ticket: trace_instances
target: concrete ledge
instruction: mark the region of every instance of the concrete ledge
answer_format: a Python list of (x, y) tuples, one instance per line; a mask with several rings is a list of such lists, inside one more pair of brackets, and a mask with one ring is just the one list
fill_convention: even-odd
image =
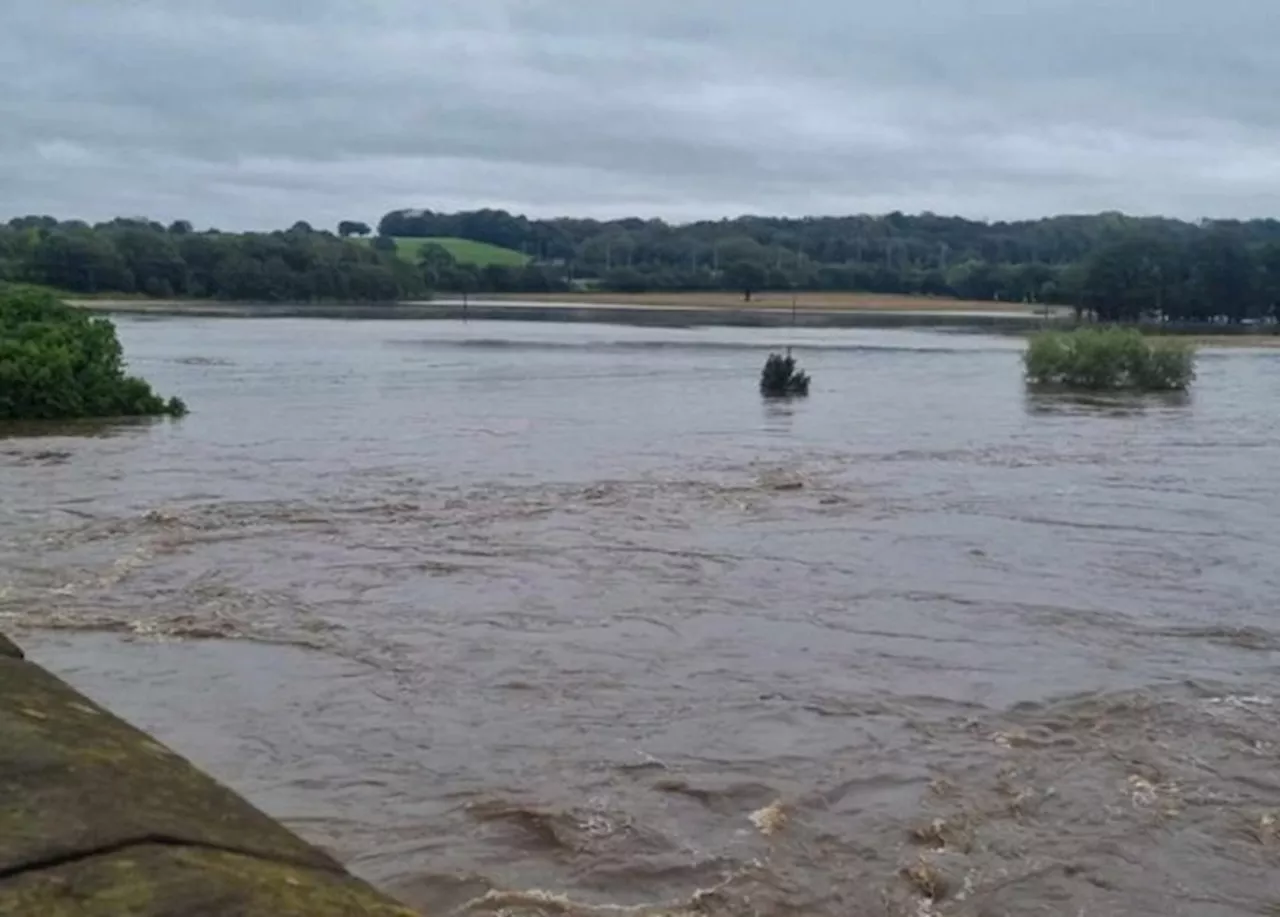
[(0, 914), (36, 917), (257, 917), (402, 917), (410, 912), (381, 897), (362, 884), (340, 873), (297, 868), (261, 859), (196, 847), (186, 848), (146, 843), (113, 853), (94, 856), (35, 871), (25, 871), (5, 878), (0, 886)]
[(65, 917), (163, 917), (189, 915), (260, 917), (412, 917), (412, 913), (346, 872), (338, 862), (301, 839), (165, 747), (97, 705), (55, 677), (22, 657), (18, 647), (0, 636), (0, 914)]

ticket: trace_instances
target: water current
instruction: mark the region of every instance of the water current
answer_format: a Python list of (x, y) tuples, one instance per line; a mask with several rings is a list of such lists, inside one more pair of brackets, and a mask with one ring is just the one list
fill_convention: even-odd
[[(1280, 353), (1205, 352), (1193, 395), (1179, 399), (1072, 399), (1024, 392), (1015, 340), (939, 332), (652, 329), (583, 325), (164, 318), (118, 322), (133, 369), (193, 407), (184, 421), (8, 430), (0, 441), (0, 625), (36, 659), (183, 753), (373, 881), (431, 915), (1197, 915), (1280, 914)], [(815, 383), (808, 402), (764, 404), (754, 389), (759, 365), (772, 345), (791, 344)]]

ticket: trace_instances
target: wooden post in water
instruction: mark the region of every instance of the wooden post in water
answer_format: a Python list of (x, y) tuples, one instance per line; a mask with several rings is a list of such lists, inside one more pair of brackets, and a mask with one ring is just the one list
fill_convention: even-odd
[(0, 914), (18, 917), (288, 917), (416, 917), (413, 913), (354, 877), (327, 854), (310, 845), (156, 741), (100, 707), (51, 674), (25, 659), (19, 648), (0, 635)]

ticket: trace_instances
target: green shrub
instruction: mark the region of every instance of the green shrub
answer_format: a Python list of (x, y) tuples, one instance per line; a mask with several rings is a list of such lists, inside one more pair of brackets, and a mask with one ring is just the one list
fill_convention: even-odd
[(761, 374), (760, 391), (764, 396), (773, 398), (792, 397), (804, 397), (808, 395), (810, 383), (809, 376), (798, 368), (789, 348), (785, 356), (774, 353), (769, 355)]
[(1138, 330), (1109, 327), (1042, 332), (1032, 336), (1024, 357), (1027, 379), (1033, 385), (1095, 391), (1184, 391), (1195, 378), (1195, 352), (1192, 346), (1182, 341), (1146, 338)]
[(155, 394), (145, 381), (125, 374), (122, 350), (113, 323), (62, 303), (54, 293), (36, 287), (0, 286), (0, 420), (38, 420), (170, 415), (179, 416), (186, 413), (186, 405), (177, 397), (166, 401)]

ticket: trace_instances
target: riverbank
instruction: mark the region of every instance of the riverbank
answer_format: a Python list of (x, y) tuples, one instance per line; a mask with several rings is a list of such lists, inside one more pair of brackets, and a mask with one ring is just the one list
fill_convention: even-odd
[[(555, 293), (487, 293), (471, 297), (472, 304), (493, 304), (570, 306), (577, 308), (624, 307), (695, 309), (790, 311), (793, 306), (800, 311), (830, 311), (1004, 314), (1045, 316), (1043, 307), (1032, 308), (1023, 303), (965, 300), (942, 297), (852, 292), (837, 292), (757, 293), (747, 302), (740, 293), (707, 291), (703, 292), (660, 293), (561, 292)], [(157, 299), (139, 296), (101, 294), (90, 296), (70, 296), (68, 301), (85, 308), (95, 309), (185, 312), (194, 309), (237, 309), (247, 305), (262, 309), (268, 305), (184, 298)], [(356, 306), (366, 308), (366, 303), (274, 304), (296, 308), (304, 306), (328, 309)], [(402, 305), (462, 302), (455, 294), (442, 294), (431, 300), (405, 301)]]
[(1197, 347), (1258, 348), (1280, 348), (1280, 334), (1243, 331), (1239, 333), (1205, 334), (1201, 333), (1173, 334), (1157, 334), (1156, 337), (1172, 338), (1190, 343)]
[[(590, 323), (672, 327), (719, 326), (737, 327), (882, 328), (926, 328), (1026, 334), (1055, 323), (1070, 324), (1071, 316), (1067, 310), (1033, 311), (1022, 305), (870, 294), (798, 294), (793, 310), (790, 298), (765, 295), (747, 304), (738, 295), (711, 293), (707, 294), (623, 294), (590, 297), (569, 294), (491, 295), (467, 302), (450, 298), (389, 303), (252, 303), (205, 300), (110, 298), (68, 299), (75, 306), (106, 313), (128, 315), (257, 318), (320, 318), (346, 320), (457, 320)], [(1182, 326), (1142, 326), (1145, 333), (1176, 336), (1204, 347), (1280, 348), (1280, 334), (1241, 326)]]
[(914, 312), (933, 313), (938, 312), (984, 314), (1043, 315), (1043, 309), (1033, 309), (1022, 303), (964, 300), (945, 297), (834, 291), (763, 292), (754, 294), (748, 302), (741, 293), (716, 291), (661, 293), (610, 293), (592, 292), (529, 294), (486, 294), (483, 298), (489, 301), (558, 304), (621, 306), (663, 308), (783, 310), (788, 312), (793, 306), (802, 311)]
[(1031, 330), (1046, 321), (1043, 314), (1005, 308), (978, 310), (980, 304), (905, 297), (876, 298), (811, 294), (781, 308), (778, 300), (764, 299), (747, 304), (739, 298), (711, 294), (709, 299), (662, 297), (646, 303), (633, 298), (599, 300), (580, 297), (488, 297), (467, 302), (457, 299), (360, 304), (275, 303), (271, 304), (189, 300), (83, 299), (70, 300), (77, 306), (101, 312), (136, 315), (259, 318), (314, 318), (404, 320), (476, 320), (604, 323), (682, 327), (710, 325), (756, 327), (795, 325), (806, 327), (952, 327), (991, 331)]

